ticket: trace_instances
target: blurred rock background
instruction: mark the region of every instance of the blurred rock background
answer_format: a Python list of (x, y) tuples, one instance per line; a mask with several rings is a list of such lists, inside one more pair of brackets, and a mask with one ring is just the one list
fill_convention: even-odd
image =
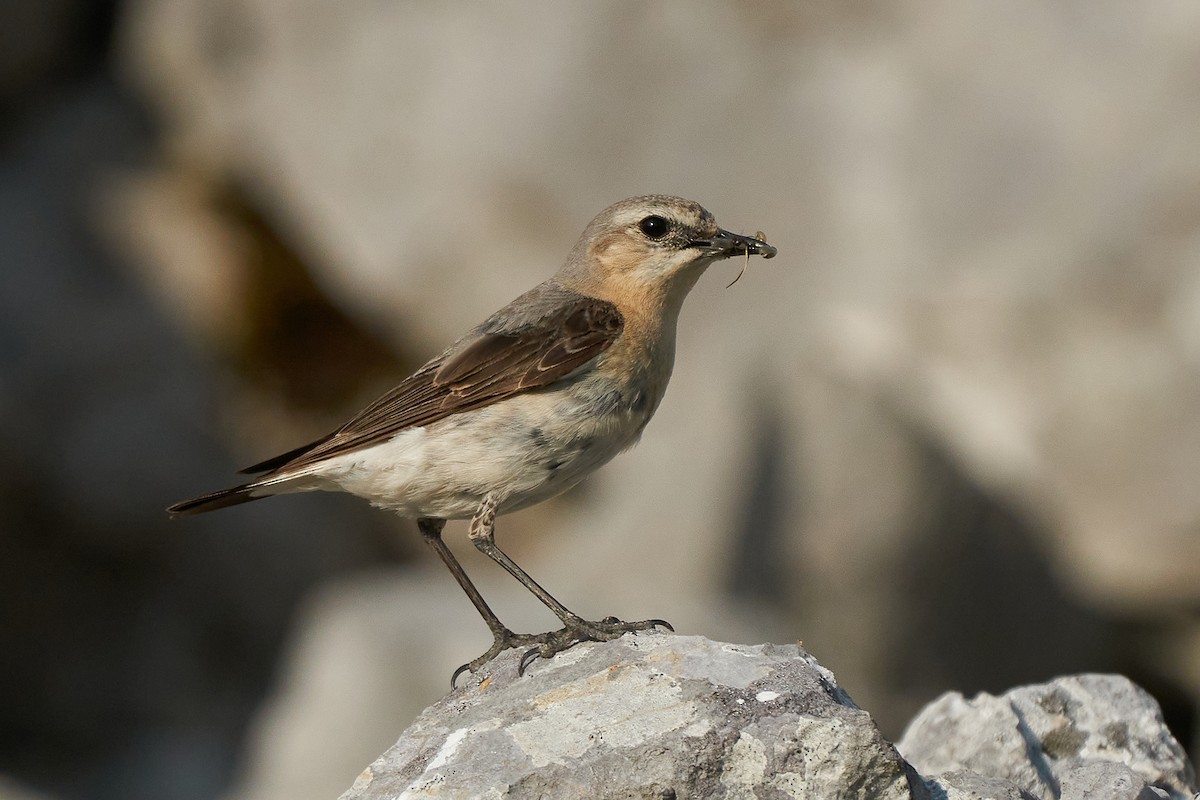
[[(342, 496), (296, 496), (172, 524), (166, 504), (233, 481), (232, 470), (323, 433), (476, 321), (553, 271), (595, 212), (626, 195), (660, 191), (699, 199), (731, 230), (764, 230), (781, 252), (726, 289), (739, 264), (715, 266), (684, 310), (673, 386), (641, 445), (568, 496), (502, 520), (499, 536), (516, 558), (570, 606), (587, 615), (664, 616), (682, 631), (738, 642), (801, 640), (895, 739), (916, 709), (944, 690), (993, 692), (1073, 671), (1120, 671), (1152, 691), (1195, 759), (1200, 695), (1200, 166), (1200, 7), (1189, 0), (1118, 2), (605, 3), (474, 6), (310, 0), (5, 0), (0, 18), (0, 775), (51, 798), (327, 798), (343, 791), (489, 638), (445, 570), (423, 554), (414, 526)], [(460, 522), (447, 537), (511, 626), (542, 630), (554, 620), (467, 545)]]

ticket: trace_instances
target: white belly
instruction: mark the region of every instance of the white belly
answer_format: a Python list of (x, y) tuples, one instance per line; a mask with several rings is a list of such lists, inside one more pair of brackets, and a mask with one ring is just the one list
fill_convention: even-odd
[(658, 402), (638, 397), (636, 402), (580, 400), (577, 393), (566, 391), (525, 393), (481, 409), (458, 414), (423, 428), (410, 428), (383, 443), (332, 459), (310, 475), (303, 488), (340, 489), (408, 517), (467, 518), (473, 515), (487, 494), (496, 493), (502, 514), (540, 502), (566, 490), (635, 443)]

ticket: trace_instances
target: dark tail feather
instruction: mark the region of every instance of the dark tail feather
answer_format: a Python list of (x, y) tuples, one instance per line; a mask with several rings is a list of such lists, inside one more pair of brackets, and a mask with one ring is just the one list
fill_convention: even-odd
[(269, 472), (279, 468), (308, 452), (318, 445), (324, 443), (330, 436), (325, 437), (248, 467), (238, 470), (239, 474), (252, 474)]
[(248, 502), (270, 496), (269, 494), (251, 495), (252, 489), (256, 488), (253, 483), (211, 493), (170, 506), (166, 511), (172, 516), (178, 516), (201, 513)]

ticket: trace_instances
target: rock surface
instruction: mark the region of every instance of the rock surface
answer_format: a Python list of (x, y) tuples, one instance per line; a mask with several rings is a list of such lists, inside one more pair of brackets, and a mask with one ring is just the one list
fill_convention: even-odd
[(1049, 683), (1016, 688), (998, 697), (982, 694), (968, 701), (957, 693), (948, 693), (926, 707), (913, 721), (897, 746), (909, 761), (926, 776), (966, 769), (987, 777), (1005, 778), (1035, 798), (1137, 798), (1161, 796), (1190, 796), (1195, 790), (1196, 775), (1180, 745), (1168, 733), (1155, 699), (1123, 677), (1114, 675), (1082, 675), (1059, 678)]
[(518, 651), (503, 654), (467, 683), (428, 708), (393, 746), (367, 768), (340, 800), (434, 797), (809, 798), (929, 798), (936, 800), (1143, 800), (1196, 797), (1195, 772), (1164, 724), (1154, 699), (1121, 676), (1081, 675), (969, 701), (950, 693), (926, 708), (913, 722), (898, 748), (884, 739), (872, 719), (837, 684), (834, 676), (799, 646), (721, 644), (699, 637), (654, 633), (579, 646), (548, 661), (534, 661), (523, 677), (517, 675)]
[(925, 789), (867, 714), (854, 704), (828, 672), (798, 646), (746, 646), (716, 643), (702, 638), (644, 634), (607, 643), (579, 646), (549, 661), (534, 662), (522, 678), (515, 673), (520, 653), (506, 652), (467, 685), (452, 692), (422, 714), (397, 743), (364, 771), (342, 800), (406, 797), (754, 797), (764, 793), (784, 797), (926, 797)]

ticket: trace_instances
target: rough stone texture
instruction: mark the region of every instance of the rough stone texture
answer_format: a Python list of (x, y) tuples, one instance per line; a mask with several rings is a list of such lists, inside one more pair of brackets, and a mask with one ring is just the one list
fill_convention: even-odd
[(1080, 675), (1013, 690), (998, 698), (982, 695), (969, 703), (953, 693), (937, 700), (916, 718), (898, 748), (885, 741), (871, 718), (838, 687), (833, 675), (798, 646), (722, 644), (698, 637), (644, 634), (607, 643), (581, 645), (549, 661), (535, 661), (523, 678), (514, 673), (520, 654), (509, 652), (425, 711), (394, 745), (361, 774), (342, 800), (431, 797), (812, 798), (928, 798), (940, 800), (1190, 800), (1196, 791), (1194, 771), (1162, 720), (1156, 702), (1122, 676)]
[(1191, 797), (1196, 790), (1196, 774), (1181, 748), (1167, 730), (1155, 699), (1120, 675), (1082, 675), (1060, 678), (1045, 684), (1017, 688), (997, 697), (983, 693), (968, 701), (957, 693), (948, 693), (925, 708), (912, 722), (897, 747), (923, 775), (932, 776), (963, 770), (1009, 781), (1035, 798), (1151, 798), (1155, 790), (1164, 790), (1170, 797)]
[(1035, 800), (1032, 796), (1009, 781), (1001, 778), (988, 777), (972, 772), (963, 770), (945, 773), (927, 781), (933, 800)]
[(1087, 762), (1060, 768), (1060, 797), (1064, 800), (1156, 800), (1172, 797), (1168, 791), (1159, 787), (1150, 785), (1132, 769), (1124, 764), (1105, 762)]
[(473, 680), (428, 708), (391, 748), (365, 770), (341, 800), (410, 797), (700, 798), (719, 797), (905, 798), (927, 796), (925, 788), (861, 709), (836, 685), (833, 676), (798, 646), (739, 646), (697, 638), (648, 633), (607, 643), (579, 646), (551, 660), (534, 662), (521, 679), (515, 673), (520, 653), (506, 653)]

